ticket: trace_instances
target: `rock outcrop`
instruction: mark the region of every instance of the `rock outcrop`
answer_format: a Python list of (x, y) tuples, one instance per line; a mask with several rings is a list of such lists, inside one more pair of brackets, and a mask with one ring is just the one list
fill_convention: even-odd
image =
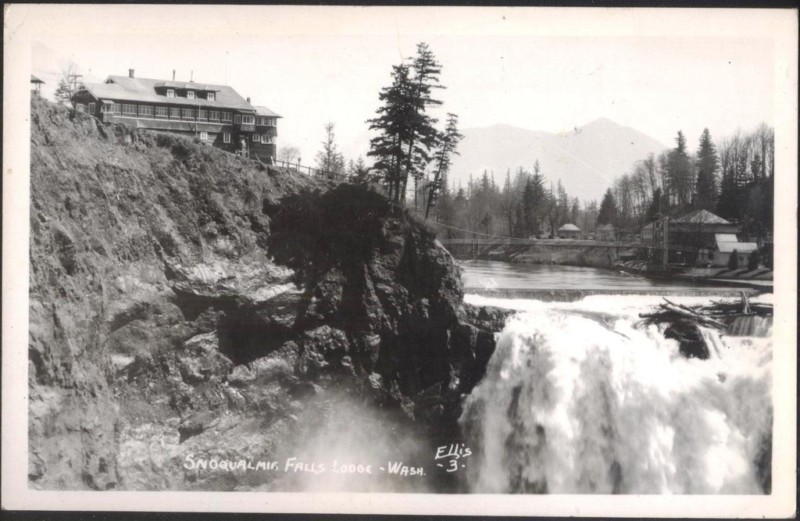
[(268, 473), (198, 473), (187, 470), (187, 458), (269, 461), (291, 452), (320, 418), (333, 417), (342, 398), (377, 410), (425, 437), (453, 436), (462, 396), (477, 383), (494, 348), (494, 332), (503, 326), (504, 312), (465, 308), (458, 267), (428, 229), (366, 186), (336, 185), (233, 156), (188, 139), (101, 125), (96, 119), (36, 100), (32, 109), (29, 466), (30, 486), (45, 489), (183, 489), (248, 490), (286, 487)]

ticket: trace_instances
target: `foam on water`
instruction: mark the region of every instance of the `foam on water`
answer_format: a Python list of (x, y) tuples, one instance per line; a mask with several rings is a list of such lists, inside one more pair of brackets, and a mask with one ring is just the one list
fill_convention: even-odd
[[(638, 313), (662, 301), (659, 297), (636, 296), (587, 298), (579, 302), (561, 303), (467, 297), (472, 304), (501, 306), (522, 311), (508, 321), (482, 381), (466, 399), (461, 425), (477, 457), (470, 469), (469, 482), (472, 492), (485, 492), (741, 494), (762, 493), (770, 487), (772, 405), (771, 390), (771, 339), (721, 336), (716, 331), (702, 330), (712, 356), (707, 360), (687, 359), (680, 355), (677, 343), (664, 337), (659, 326), (638, 327)], [(708, 303), (706, 297), (682, 297), (674, 299), (685, 305)]]

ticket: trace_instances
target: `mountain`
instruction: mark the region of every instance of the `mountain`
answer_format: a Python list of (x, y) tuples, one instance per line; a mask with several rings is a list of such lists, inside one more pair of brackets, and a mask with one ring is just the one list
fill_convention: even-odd
[(532, 130), (501, 124), (487, 127), (462, 130), (464, 137), (458, 148), (460, 155), (454, 158), (450, 176), (451, 182), (467, 184), (470, 174), (476, 179), (486, 170), (493, 171), (496, 183), (503, 184), (506, 172), (510, 167), (512, 174), (521, 166), (531, 171), (534, 163), (538, 158), (542, 174), (555, 184), (559, 178), (570, 196), (576, 196), (583, 200), (600, 199), (614, 178), (630, 171), (634, 163), (651, 153), (658, 154), (666, 148), (662, 143), (633, 128), (622, 126), (603, 117), (567, 133), (553, 133)]

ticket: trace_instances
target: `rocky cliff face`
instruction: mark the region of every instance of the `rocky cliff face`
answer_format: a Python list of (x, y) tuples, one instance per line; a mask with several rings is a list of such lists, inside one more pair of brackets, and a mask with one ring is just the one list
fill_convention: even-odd
[(436, 244), (433, 234), (367, 187), (330, 184), (236, 157), (190, 140), (101, 125), (94, 119), (37, 101), (32, 107), (29, 392), (29, 477), (32, 488), (151, 489), (293, 489), (296, 483), (264, 473), (199, 473), (186, 470), (187, 458), (271, 460), (297, 452), (315, 432), (331, 428), (347, 409), (374, 411), (363, 418), (362, 437), (394, 424), (389, 436), (396, 440), (454, 436), (461, 398), (480, 378), (494, 347), (493, 331), (502, 321), (495, 312), (464, 309), (459, 271), (450, 255)]

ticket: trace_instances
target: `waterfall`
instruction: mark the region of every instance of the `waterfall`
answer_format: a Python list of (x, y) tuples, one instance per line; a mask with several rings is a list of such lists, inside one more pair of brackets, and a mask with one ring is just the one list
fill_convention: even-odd
[(728, 335), (735, 336), (743, 336), (766, 337), (771, 336), (772, 330), (772, 316), (761, 317), (761, 316), (751, 315), (753, 316), (743, 316), (735, 318), (726, 331)]
[(708, 361), (681, 357), (676, 341), (665, 339), (659, 326), (637, 327), (638, 312), (644, 310), (637, 299), (604, 297), (568, 304), (525, 302), (526, 310), (508, 320), (483, 379), (466, 398), (460, 424), (476, 457), (469, 469), (468, 484), (472, 492), (508, 493), (749, 494), (770, 491), (772, 411), (771, 384), (771, 339), (721, 336), (713, 330), (701, 330), (712, 354)]

